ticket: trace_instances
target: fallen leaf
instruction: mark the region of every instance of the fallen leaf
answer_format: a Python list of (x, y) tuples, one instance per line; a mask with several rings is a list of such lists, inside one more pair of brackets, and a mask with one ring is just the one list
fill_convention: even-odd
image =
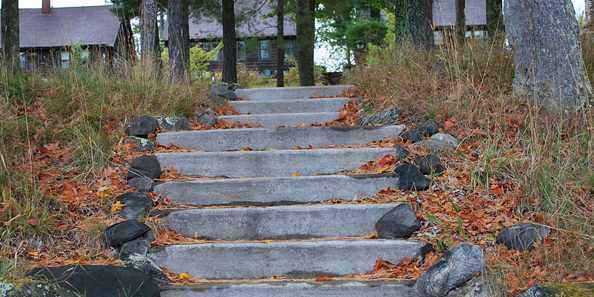
[(292, 173), (291, 176), (296, 177), (302, 176), (302, 174), (300, 172), (296, 171)]
[(188, 281), (192, 279), (192, 275), (191, 274), (186, 272), (183, 272), (178, 274), (178, 279), (184, 281)]
[(127, 206), (123, 203), (119, 201), (116, 201), (111, 207), (111, 212), (114, 213), (121, 211), (122, 209), (126, 207)]

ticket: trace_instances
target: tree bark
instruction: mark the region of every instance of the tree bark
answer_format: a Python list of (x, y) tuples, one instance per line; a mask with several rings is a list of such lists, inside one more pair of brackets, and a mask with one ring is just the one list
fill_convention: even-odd
[(433, 28), (432, 29), (433, 18), (432, 14), (433, 2), (432, 0), (396, 0), (395, 8), (396, 22), (396, 42), (401, 45), (409, 43), (420, 49), (429, 49), (433, 47), (434, 43)]
[(132, 29), (129, 17), (125, 16), (120, 16), (120, 30), (118, 34), (118, 43), (116, 46), (116, 64), (125, 63), (133, 64), (135, 62), (136, 56), (133, 35)]
[(515, 73), (513, 85), (514, 94), (534, 99), (543, 105), (547, 110), (555, 112), (570, 112), (584, 107), (592, 97), (592, 89), (586, 73), (579, 38), (579, 28), (574, 9), (570, 0), (505, 0), (505, 23), (510, 43), (514, 51)]
[(284, 87), (284, 68), (285, 63), (284, 36), (284, 0), (277, 0), (277, 43), (276, 41), (277, 49), (277, 70), (276, 76), (277, 84), (276, 82), (277, 87)]
[(466, 26), (465, 9), (465, 1), (467, 0), (456, 0), (455, 4), (456, 6), (456, 37), (457, 45), (461, 47), (463, 47), (465, 42)]
[(299, 71), (300, 86), (310, 86), (315, 85), (314, 64), (315, 29), (315, 0), (298, 0), (297, 5), (296, 22), (298, 51), (297, 52), (297, 62)]
[(155, 78), (157, 77), (160, 69), (160, 55), (158, 35), (157, 16), (157, 5), (155, 0), (142, 0), (141, 7), (141, 18), (140, 20), (141, 24), (142, 64), (145, 74)]
[(2, 55), (6, 65), (9, 69), (7, 70), (15, 72), (20, 69), (20, 60), (19, 53), (20, 55), (19, 19), (18, 1), (12, 0), (2, 0), (2, 6), (0, 14), (2, 45)]
[(237, 48), (236, 41), (235, 18), (235, 0), (222, 0), (223, 43), (224, 44), (223, 51), (223, 56), (224, 60), (223, 67), (223, 82), (230, 83), (237, 83)]
[(502, 4), (502, 0), (486, 0), (487, 8), (487, 29), (489, 37), (492, 38), (496, 36), (499, 33), (504, 31), (504, 25)]
[(187, 0), (168, 0), (168, 33), (169, 59), (172, 83), (182, 83), (190, 81), (190, 73), (189, 69), (190, 65), (189, 54), (189, 5)]

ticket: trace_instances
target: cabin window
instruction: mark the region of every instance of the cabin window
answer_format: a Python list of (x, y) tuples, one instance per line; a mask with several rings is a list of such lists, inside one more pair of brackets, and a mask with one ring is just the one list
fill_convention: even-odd
[(26, 53), (22, 52), (20, 52), (19, 55), (19, 59), (21, 67), (21, 68), (25, 69), (27, 65)]
[(238, 41), (237, 44), (237, 50), (238, 60), (241, 61), (245, 61), (247, 57), (247, 53), (246, 42), (244, 41)]
[(89, 62), (90, 58), (90, 52), (88, 48), (81, 50), (80, 59), (82, 64), (85, 64)]
[(265, 60), (270, 59), (270, 40), (260, 40), (259, 45), (259, 52), (260, 60)]
[(70, 67), (70, 53), (67, 51), (62, 51), (60, 55), (61, 59), (61, 67), (64, 69), (66, 69)]
[(296, 41), (293, 39), (289, 39), (291, 40), (286, 40), (284, 41), (285, 49), (285, 59), (293, 59), (295, 58), (296, 46)]

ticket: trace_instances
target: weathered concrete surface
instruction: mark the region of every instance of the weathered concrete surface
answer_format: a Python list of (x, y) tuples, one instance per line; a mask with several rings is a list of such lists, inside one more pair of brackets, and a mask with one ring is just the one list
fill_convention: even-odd
[(291, 127), (271, 129), (260, 128), (250, 129), (232, 129), (197, 131), (186, 131), (162, 133), (157, 134), (157, 142), (162, 145), (174, 145), (181, 148), (203, 151), (222, 151), (237, 150), (248, 147), (254, 149), (290, 149), (297, 146), (306, 147), (310, 146), (317, 147), (323, 145), (356, 144), (363, 144), (388, 138), (397, 138), (405, 128), (404, 124), (395, 126), (388, 126), (372, 129), (355, 128), (351, 129), (341, 129), (326, 127), (296, 128)]
[(162, 153), (156, 155), (162, 168), (174, 168), (179, 174), (187, 176), (215, 176), (238, 177), (291, 176), (295, 173), (306, 176), (321, 174), (328, 174), (357, 168), (369, 161), (377, 159), (389, 154), (394, 154), (394, 148), (361, 148), (359, 149), (324, 149), (302, 150), (256, 151), (221, 152), (195, 152), (173, 153)]
[(592, 88), (585, 68), (580, 41), (580, 30), (573, 6), (567, 1), (562, 0), (550, 1), (526, 0), (506, 0), (504, 4), (505, 26), (507, 35), (514, 52), (515, 75), (513, 85), (514, 93), (540, 102), (548, 110), (558, 112), (574, 111), (585, 106), (592, 98)]
[(399, 204), (366, 204), (356, 205), (340, 204), (338, 205), (284, 206), (258, 208), (234, 208), (194, 209), (184, 210), (171, 213), (165, 219), (166, 224), (179, 233), (188, 237), (211, 239), (230, 240), (294, 239), (318, 238), (323, 237), (354, 237), (367, 235), (375, 231), (374, 225), (385, 214), (395, 208)]
[(338, 112), (318, 112), (314, 113), (284, 113), (266, 114), (244, 115), (238, 115), (220, 116), (219, 119), (226, 121), (243, 123), (244, 124), (251, 124), (258, 125), (265, 128), (274, 128), (282, 126), (292, 127), (293, 126), (317, 124), (321, 124), (335, 120), (339, 114)]
[(253, 243), (217, 243), (167, 246), (154, 250), (149, 256), (161, 267), (165, 267), (174, 272), (187, 272), (196, 277), (210, 279), (264, 278), (283, 275), (291, 277), (311, 277), (321, 275), (347, 275), (371, 272), (378, 257), (393, 263), (398, 263), (405, 257), (417, 257), (428, 251), (428, 244), (416, 241), (392, 240), (331, 240), (329, 241), (300, 241)]
[(337, 97), (342, 95), (344, 91), (353, 86), (349, 85), (339, 85), (337, 86), (322, 86), (300, 87), (270, 88), (237, 89), (235, 92), (238, 97), (249, 100), (271, 100), (294, 99), (304, 98), (325, 97)]
[(326, 98), (324, 99), (295, 99), (285, 100), (263, 101), (236, 101), (230, 102), (230, 105), (238, 112), (242, 114), (258, 114), (281, 113), (295, 113), (318, 112), (335, 112), (339, 110), (350, 101), (350, 98)]
[(274, 297), (359, 297), (363, 296), (368, 297), (417, 297), (414, 292), (406, 283), (400, 282), (384, 282), (380, 281), (360, 282), (351, 281), (353, 282), (289, 282), (267, 283), (250, 283), (222, 284), (179, 286), (174, 286), (167, 288), (161, 292), (161, 296), (166, 297)]
[(196, 205), (223, 205), (228, 204), (251, 205), (270, 205), (318, 202), (331, 199), (338, 199), (353, 200), (358, 198), (371, 197), (381, 190), (391, 187), (396, 188), (399, 180), (395, 177), (357, 178), (339, 175), (284, 177), (273, 178), (269, 177), (236, 179), (199, 180), (189, 181), (172, 181), (157, 185), (154, 191), (170, 199), (174, 203)]

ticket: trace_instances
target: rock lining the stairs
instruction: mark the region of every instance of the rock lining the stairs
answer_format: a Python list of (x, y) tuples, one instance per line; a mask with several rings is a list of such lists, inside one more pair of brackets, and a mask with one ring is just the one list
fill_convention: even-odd
[(376, 224), (375, 227), (379, 238), (386, 239), (391, 239), (408, 238), (421, 227), (421, 222), (417, 219), (416, 214), (408, 204), (400, 204), (382, 216)]
[(144, 116), (135, 117), (131, 119), (125, 131), (128, 136), (134, 136), (144, 138), (148, 138), (148, 135), (155, 133), (159, 127), (158, 121), (154, 117), (146, 115), (142, 115)]
[(160, 177), (161, 171), (161, 167), (159, 161), (155, 156), (151, 155), (144, 155), (134, 159), (131, 164), (128, 172), (127, 179), (130, 179), (138, 177), (147, 177), (152, 179), (156, 179)]

